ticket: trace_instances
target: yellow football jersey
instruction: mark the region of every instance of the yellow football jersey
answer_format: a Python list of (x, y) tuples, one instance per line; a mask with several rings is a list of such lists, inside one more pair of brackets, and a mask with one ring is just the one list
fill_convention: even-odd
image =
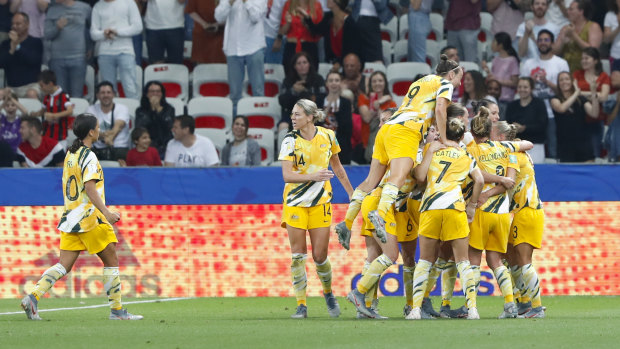
[(444, 98), (449, 102), (452, 100), (453, 86), (451, 82), (437, 75), (428, 75), (411, 84), (407, 94), (398, 110), (386, 124), (394, 124), (403, 123), (410, 120), (415, 120), (421, 123), (424, 122), (425, 126), (424, 132), (434, 121), (436, 102), (438, 98)]
[[(315, 173), (322, 169), (327, 169), (332, 155), (339, 153), (341, 149), (335, 136), (334, 131), (321, 127), (317, 126), (315, 135), (312, 140), (307, 140), (302, 137), (298, 130), (293, 130), (286, 135), (282, 143), (280, 154), (278, 159), (282, 161), (293, 161), (293, 171), (300, 174), (308, 174)], [(317, 182), (311, 181), (303, 183), (286, 183), (283, 195), (283, 203), (289, 206), (311, 207), (331, 202), (332, 196), (332, 190), (330, 181)]]
[(107, 222), (104, 215), (93, 205), (86, 193), (85, 188), (85, 183), (91, 180), (96, 180), (96, 190), (105, 205), (104, 182), (104, 178), (102, 169), (96, 156), (89, 148), (82, 146), (75, 153), (67, 152), (64, 163), (63, 171), (62, 184), (64, 199), (64, 212), (57, 227), (58, 230), (67, 233), (76, 233), (87, 232), (93, 229), (98, 225)]
[[(499, 142), (491, 140), (477, 144), (475, 142), (467, 147), (468, 152), (475, 158), (480, 169), (488, 173), (500, 176), (505, 176), (508, 168), (513, 168), (519, 171), (519, 167), (516, 156), (510, 153), (519, 152), (519, 146), (517, 142)], [(507, 193), (504, 193), (491, 197), (480, 209), (486, 212), (497, 213), (509, 213), (509, 199)], [(486, 183), (483, 188), (483, 192), (495, 187), (496, 183)]]
[(528, 153), (517, 152), (511, 155), (516, 156), (520, 169), (516, 177), (515, 185), (510, 192), (512, 199), (510, 205), (510, 212), (516, 212), (524, 207), (529, 207), (533, 209), (542, 209), (542, 203), (540, 199), (535, 178), (535, 174), (533, 162)]
[(428, 170), (426, 187), (420, 208), (420, 212), (431, 210), (446, 209), (454, 209), (460, 211), (465, 211), (465, 202), (463, 197), (461, 188), (462, 184), (469, 175), (477, 166), (476, 161), (468, 152), (461, 148), (448, 147), (440, 150), (434, 153)]

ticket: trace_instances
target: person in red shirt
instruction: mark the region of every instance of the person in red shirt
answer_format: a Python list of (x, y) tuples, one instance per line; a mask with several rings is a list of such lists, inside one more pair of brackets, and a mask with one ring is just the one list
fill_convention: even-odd
[(45, 95), (43, 102), (44, 108), (37, 112), (32, 112), (29, 116), (40, 117), (43, 125), (43, 134), (58, 141), (66, 139), (70, 127), (69, 122), (69, 118), (73, 113), (73, 105), (70, 101), (69, 93), (63, 92), (61, 87), (57, 85), (56, 74), (50, 70), (45, 70), (40, 73), (39, 78), (39, 86), (41, 90)]
[(135, 146), (136, 147), (128, 151), (125, 163), (124, 163), (119, 160), (123, 166), (163, 166), (158, 152), (155, 148), (150, 146), (151, 142), (151, 139), (147, 129), (142, 127), (137, 127), (132, 131), (131, 136), (132, 141)]
[(19, 131), (23, 142), (18, 146), (16, 159), (22, 167), (38, 168), (49, 167), (62, 167), (64, 162), (65, 154), (63, 146), (56, 140), (42, 134), (42, 125), (40, 120), (35, 117), (22, 117)]
[[(322, 7), (319, 1), (313, 0), (288, 0), (284, 5), (282, 13), (281, 25), (278, 34), (285, 35), (287, 41), (284, 46), (283, 57), (283, 64), (286, 72), (292, 64), (293, 56), (297, 53), (303, 51), (309, 54), (310, 58), (310, 62), (318, 71), (318, 43), (320, 36), (313, 35), (303, 22), (305, 17), (311, 17), (312, 22), (316, 24), (322, 21), (323, 15)], [(274, 45), (282, 43), (278, 40)]]

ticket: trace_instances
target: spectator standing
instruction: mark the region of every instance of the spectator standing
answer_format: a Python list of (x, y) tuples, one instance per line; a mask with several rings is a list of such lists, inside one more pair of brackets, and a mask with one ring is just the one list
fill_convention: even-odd
[(561, 55), (569, 64), (570, 71), (574, 71), (580, 68), (581, 55), (583, 50), (587, 47), (592, 47), (596, 48), (600, 47), (603, 37), (602, 31), (598, 23), (589, 20), (592, 10), (590, 0), (576, 0), (571, 3), (568, 9), (568, 16), (570, 23), (563, 27), (553, 47), (555, 54)]
[(493, 15), (491, 27), (491, 33), (494, 35), (501, 32), (509, 33), (511, 40), (514, 40), (516, 36), (516, 32), (519, 24), (523, 22), (525, 9), (529, 8), (530, 0), (487, 0), (487, 11)]
[(17, 155), (16, 159), (22, 167), (38, 168), (49, 167), (60, 167), (63, 165), (65, 154), (63, 147), (58, 141), (49, 137), (42, 135), (42, 126), (41, 122), (38, 118), (30, 117), (21, 118), (20, 131), (22, 142), (17, 150)]
[(138, 99), (135, 60), (135, 55), (132, 37), (141, 33), (143, 29), (141, 16), (135, 2), (124, 0), (102, 0), (95, 5), (92, 12), (92, 22), (90, 30), (91, 37), (97, 44), (96, 49), (102, 81), (108, 81), (116, 86), (118, 72), (126, 98)]
[(249, 121), (244, 115), (238, 115), (233, 119), (232, 132), (234, 138), (233, 142), (229, 142), (223, 147), (221, 157), (221, 166), (261, 166), (261, 150), (259, 144), (253, 139), (248, 136)]
[(11, 29), (11, 24), (12, 14), (10, 10), (10, 0), (0, 0), (0, 43), (8, 39), (8, 34)]
[(185, 0), (141, 0), (147, 3), (146, 12), (144, 18), (144, 25), (146, 29), (146, 38), (149, 60), (151, 64), (167, 62), (177, 64), (183, 64), (183, 58), (185, 26), (184, 13)]
[(0, 44), (0, 68), (4, 68), (7, 85), (16, 93), (19, 98), (27, 97), (32, 98), (39, 98), (38, 76), (41, 70), (43, 50), (42, 40), (28, 35), (29, 21), (28, 15), (22, 12), (18, 12), (13, 17), (9, 39)]
[(217, 0), (188, 0), (184, 11), (189, 14), (194, 21), (194, 25), (192, 33), (192, 47), (191, 60), (196, 63), (200, 64), (217, 63), (226, 63), (226, 58), (222, 49), (224, 40), (224, 25), (217, 22), (214, 16)]
[(43, 38), (44, 34), (44, 23), (46, 18), (46, 14), (51, 0), (11, 0), (11, 12), (15, 13), (18, 12), (23, 12), (27, 14), (30, 20), (29, 31), (29, 35), (36, 38)]
[[(323, 18), (323, 11), (320, 2), (316, 0), (288, 0), (284, 5), (281, 20), (279, 34), (286, 36), (286, 42), (283, 51), (283, 61), (284, 69), (288, 70), (295, 54), (303, 51), (307, 53), (311, 63), (317, 71), (318, 68), (318, 43), (320, 37), (314, 35), (304, 24), (303, 17), (310, 17), (315, 24), (321, 22)], [(275, 42), (274, 47), (278, 47), (279, 42)]]
[[(375, 71), (370, 76), (370, 90), (368, 94), (361, 94), (358, 99), (358, 108), (363, 121), (361, 130), (363, 146), (367, 149), (372, 146), (369, 142), (369, 138), (371, 131), (377, 129), (380, 122), (381, 112), (387, 109), (398, 107), (393, 100), (389, 90), (386, 75), (381, 71)], [(372, 155), (372, 149), (368, 152)], [(369, 162), (368, 157), (366, 157)]]
[(0, 138), (0, 168), (5, 167), (11, 167), (13, 166), (13, 162), (16, 156), (10, 145), (6, 142)]
[[(430, 13), (432, 8), (433, 0), (409, 0), (408, 21), (408, 60), (414, 62), (426, 62), (426, 41), (428, 36), (431, 31)], [(435, 38), (439, 41), (443, 39), (443, 37), (439, 38)]]
[(222, 0), (215, 9), (215, 18), (218, 23), (225, 23), (224, 40), (223, 50), (225, 54), (228, 68), (228, 81), (230, 89), (230, 98), (233, 103), (233, 115), (236, 115), (237, 102), (241, 99), (245, 72), (245, 67), (247, 67), (249, 81), (252, 86), (252, 96), (264, 96), (264, 58), (265, 38), (262, 18), (265, 16), (267, 8), (266, 1), (262, 0)]
[(521, 77), (518, 82), (517, 89), (520, 99), (510, 102), (507, 107), (506, 114), (506, 121), (517, 126), (517, 137), (534, 143), (534, 147), (529, 152), (534, 163), (543, 163), (545, 158), (545, 143), (548, 120), (547, 110), (544, 101), (533, 96), (534, 81), (529, 77)]
[(516, 35), (518, 55), (524, 60), (526, 59), (538, 57), (538, 52), (536, 44), (536, 39), (540, 30), (545, 29), (553, 33), (556, 38), (559, 34), (560, 28), (553, 23), (547, 18), (545, 16), (547, 12), (549, 4), (549, 0), (533, 0), (531, 8), (534, 17), (520, 24), (517, 29)]
[(619, 23), (620, 11), (620, 0), (607, 0), (608, 8), (609, 12), (606, 13), (604, 21), (604, 32), (603, 41), (607, 44), (611, 44), (609, 61), (610, 59), (612, 86), (616, 89), (620, 88), (620, 27)]
[(464, 75), (463, 79), (464, 91), (463, 96), (460, 101), (461, 104), (466, 107), (471, 119), (478, 113), (475, 113), (473, 103), (485, 99), (489, 100), (496, 104), (497, 102), (494, 97), (490, 96), (487, 92), (484, 78), (479, 71), (467, 71)]
[(492, 51), (499, 54), (492, 60), (492, 67), (490, 70), (484, 61), (482, 63), (483, 68), (487, 74), (486, 81), (495, 80), (499, 82), (501, 86), (501, 93), (498, 102), (500, 109), (505, 109), (507, 104), (513, 100), (515, 95), (519, 76), (519, 60), (517, 54), (512, 45), (512, 41), (508, 33), (500, 32), (495, 35), (491, 45)]
[(324, 98), (317, 98), (317, 107), (324, 110), (326, 117), (321, 126), (332, 130), (336, 133), (336, 138), (342, 151), (338, 154), (342, 164), (350, 164), (352, 156), (352, 141), (351, 143), (353, 125), (351, 104), (349, 100), (341, 95), (342, 90), (341, 83), (341, 77), (339, 73), (335, 72), (331, 72), (327, 74), (326, 85), (328, 93)]
[(477, 62), (477, 38), (480, 28), (480, 19), (481, 5), (482, 1), (478, 0), (451, 0), (444, 23), (447, 31), (447, 41), (448, 45), (456, 47), (462, 60), (466, 61)]
[(44, 31), (46, 40), (51, 40), (50, 59), (49, 64), (50, 68), (56, 75), (58, 84), (66, 89), (71, 96), (81, 98), (83, 93), (86, 71), (86, 55), (90, 39), (88, 32), (91, 19), (91, 8), (88, 4), (71, 0), (56, 0), (49, 9), (45, 22)]
[(140, 127), (136, 127), (131, 133), (131, 138), (135, 148), (132, 148), (127, 154), (126, 161), (119, 160), (120, 164), (127, 166), (162, 166), (161, 159), (157, 150), (153, 147), (151, 147), (151, 139), (147, 129)]
[(174, 167), (203, 167), (216, 166), (219, 162), (218, 154), (214, 145), (208, 138), (194, 134), (195, 124), (193, 117), (186, 115), (182, 115), (175, 118), (172, 130), (174, 138), (169, 141), (166, 148), (165, 161), (165, 166)]
[(150, 81), (145, 85), (141, 98), (140, 105), (137, 109), (135, 114), (136, 118), (136, 127), (143, 127), (147, 129), (152, 140), (151, 145), (156, 148), (162, 157), (165, 152), (166, 145), (173, 137), (171, 129), (172, 129), (175, 116), (175, 110), (166, 100), (164, 86), (158, 81)]
[(21, 136), (19, 132), (21, 122), (19, 118), (20, 115), (24, 116), (28, 115), (28, 113), (24, 106), (19, 103), (16, 95), (12, 92), (4, 97), (4, 102), (2, 105), (2, 111), (0, 114), (0, 141), (3, 141), (9, 144), (14, 153), (21, 142)]
[(61, 86), (57, 85), (56, 77), (53, 71), (46, 70), (40, 73), (39, 80), (40, 89), (44, 95), (43, 104), (43, 109), (37, 112), (30, 113), (31, 116), (41, 117), (43, 129), (43, 134), (56, 140), (61, 141), (66, 139), (70, 129), (69, 124), (69, 118), (73, 113), (73, 105), (70, 101), (70, 95), (63, 91)]
[(550, 0), (547, 13), (546, 18), (557, 27), (561, 29), (566, 25), (569, 24), (568, 13), (568, 9), (573, 0)]
[[(581, 69), (573, 72), (573, 77), (581, 91), (581, 95), (587, 98), (590, 97), (592, 85), (596, 86), (595, 90), (598, 95), (597, 99), (600, 103), (607, 100), (610, 91), (611, 83), (610, 77), (603, 71), (599, 52), (596, 48), (588, 47), (583, 50), (581, 62)], [(591, 139), (593, 152), (595, 158), (601, 157), (602, 145), (604, 129), (604, 123), (607, 117), (603, 111), (602, 104), (599, 107), (600, 112), (597, 118), (586, 118), (586, 132)]]
[(552, 49), (554, 35), (549, 31), (545, 29), (538, 32), (537, 43), (539, 54), (539, 58), (535, 58), (529, 59), (522, 63), (520, 70), (520, 76), (525, 77), (531, 77), (534, 81), (534, 96), (544, 100), (547, 110), (547, 114), (549, 118), (547, 129), (547, 137), (546, 141), (547, 151), (547, 157), (555, 159), (557, 154), (556, 139), (556, 134), (554, 114), (551, 108), (550, 99), (555, 96), (557, 78), (560, 72), (569, 71), (568, 63), (564, 59), (554, 55)]
[(125, 159), (130, 146), (129, 129), (130, 118), (128, 109), (125, 105), (114, 103), (115, 94), (113, 85), (107, 81), (103, 81), (98, 84), (96, 88), (96, 99), (100, 102), (91, 105), (86, 112), (97, 117), (100, 129), (99, 138), (93, 145), (92, 149), (99, 160), (111, 160), (116, 161), (120, 159)]
[(591, 94), (589, 100), (582, 95), (578, 85), (573, 79), (570, 73), (566, 71), (559, 73), (557, 83), (559, 91), (558, 96), (552, 99), (551, 103), (556, 116), (557, 130), (558, 158), (560, 162), (592, 162), (594, 158), (591, 139), (585, 130), (588, 118), (598, 119), (599, 111), (599, 106), (598, 95), (595, 89), (597, 85), (592, 84)]
[(353, 0), (352, 11), (351, 15), (356, 22), (359, 31), (360, 43), (360, 50), (358, 54), (362, 62), (383, 62), (380, 23), (387, 24), (394, 16), (388, 6), (389, 0)]
[[(282, 47), (283, 35), (279, 33), (281, 19), (282, 17), (282, 11), (286, 0), (267, 0), (267, 14), (263, 20), (266, 44), (264, 55), (265, 55), (265, 63), (276, 64), (283, 64), (283, 59), (282, 57), (283, 53)], [(279, 41), (278, 47), (274, 47), (275, 41)]]

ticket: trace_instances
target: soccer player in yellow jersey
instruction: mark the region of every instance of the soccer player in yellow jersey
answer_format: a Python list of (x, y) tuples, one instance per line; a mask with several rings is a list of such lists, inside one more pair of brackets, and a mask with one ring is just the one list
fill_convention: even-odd
[(86, 250), (91, 254), (97, 254), (103, 263), (103, 284), (108, 297), (111, 312), (109, 320), (141, 320), (143, 316), (130, 314), (121, 306), (121, 285), (118, 260), (115, 247), (118, 242), (111, 224), (114, 224), (120, 220), (120, 213), (108, 209), (105, 204), (104, 181), (102, 169), (95, 155), (90, 149), (95, 141), (99, 139), (100, 128), (96, 117), (91, 114), (79, 114), (73, 123), (73, 132), (77, 138), (69, 148), (64, 163), (62, 183), (64, 198), (64, 212), (57, 227), (60, 232), (60, 259), (58, 263), (46, 270), (31, 293), (22, 299), (21, 305), (30, 320), (41, 320), (38, 311), (38, 301), (57, 281), (69, 272), (82, 251)]
[[(426, 289), (429, 276), (433, 263), (441, 242), (450, 242), (463, 286), (464, 293), (467, 299), (468, 319), (479, 319), (476, 303), (475, 282), (468, 258), (468, 238), (469, 232), (468, 221), (472, 221), (475, 213), (475, 204), (484, 183), (484, 178), (474, 159), (461, 147), (452, 147), (442, 148), (441, 143), (433, 143), (426, 152), (423, 161), (414, 171), (418, 182), (426, 181), (426, 187), (420, 208), (420, 219), (419, 236), (420, 256), (414, 273), (413, 308), (406, 318), (412, 320), (421, 319), (421, 308), (423, 295)], [(448, 139), (458, 143), (463, 137), (465, 130), (465, 125), (456, 118), (449, 121), (446, 130)], [(472, 194), (473, 201), (466, 205), (462, 193), (461, 186), (467, 176), (471, 176), (474, 182)]]
[[(504, 310), (498, 318), (513, 318), (517, 316), (517, 308), (514, 302), (513, 295), (512, 280), (509, 272), (501, 260), (501, 255), (506, 253), (510, 224), (509, 201), (505, 186), (487, 182), (477, 202), (478, 208), (473, 221), (470, 225), (469, 258), (475, 273), (476, 285), (479, 285), (481, 260), (482, 250), (486, 251), (486, 260), (489, 267), (493, 270), (504, 299)], [(473, 118), (471, 122), (471, 131), (474, 137), (475, 143), (467, 147), (468, 152), (474, 157), (482, 171), (492, 174), (514, 178), (519, 168), (513, 152), (530, 150), (534, 145), (529, 141), (511, 142), (495, 142), (490, 140), (492, 125), (488, 108), (480, 107), (480, 114)]]
[[(306, 99), (300, 99), (294, 106), (291, 116), (293, 130), (286, 135), (283, 141), (279, 158), (282, 162), (283, 178), (286, 184), (283, 195), (283, 206), (282, 227), (287, 229), (291, 246), (292, 260), (291, 269), (293, 285), (298, 305), (293, 318), (307, 318), (306, 294), (307, 282), (305, 263), (307, 254), (306, 231), (308, 231), (312, 245), (312, 253), (318, 275), (323, 287), (323, 292), (329, 315), (333, 317), (339, 316), (340, 308), (331, 289), (332, 271), (328, 256), (328, 248), (330, 235), (332, 190), (330, 180), (335, 174), (350, 197), (353, 189), (338, 156), (340, 147), (333, 131), (322, 127), (315, 126), (315, 122), (324, 121), (325, 113), (317, 107), (315, 103)], [(333, 172), (327, 168), (331, 165)]]
[(369, 173), (366, 179), (358, 186), (353, 195), (346, 214), (345, 221), (338, 224), (336, 230), (340, 240), (348, 241), (352, 224), (360, 209), (363, 198), (378, 185), (385, 173), (388, 165), (390, 166), (390, 176), (382, 191), (380, 202), (377, 210), (371, 213), (371, 218), (376, 228), (376, 233), (383, 242), (387, 241), (385, 231), (385, 216), (391, 206), (396, 200), (408, 174), (415, 165), (417, 150), (423, 135), (436, 117), (439, 127), (439, 131), (443, 144), (452, 145), (445, 137), (446, 107), (451, 103), (453, 89), (459, 86), (463, 72), (456, 61), (448, 60), (446, 55), (441, 55), (441, 59), (436, 69), (438, 75), (428, 75), (412, 83), (406, 96), (398, 111), (379, 131), (376, 138)]
[[(519, 171), (516, 177), (516, 184), (510, 192), (511, 196), (510, 210), (514, 215), (511, 226), (508, 247), (516, 258), (510, 263), (513, 274), (517, 276), (516, 284), (520, 286), (523, 301), (520, 305), (519, 314), (527, 318), (545, 318), (545, 313), (542, 306), (539, 279), (536, 271), (532, 264), (532, 258), (533, 250), (541, 248), (544, 228), (544, 212), (537, 188), (533, 162), (528, 153), (513, 153), (517, 158), (519, 166)], [(517, 127), (504, 121), (497, 122), (495, 135), (498, 141), (511, 141), (515, 139)]]

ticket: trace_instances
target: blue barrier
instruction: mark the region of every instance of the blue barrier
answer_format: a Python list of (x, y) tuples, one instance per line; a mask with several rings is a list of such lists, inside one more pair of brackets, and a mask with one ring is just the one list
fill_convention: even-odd
[[(278, 204), (282, 202), (283, 183), (281, 169), (277, 167), (262, 167), (258, 168), (215, 168), (193, 169), (169, 168), (104, 168), (107, 203), (112, 205), (195, 204)], [(576, 165), (536, 165), (537, 179), (542, 201), (550, 202), (577, 201), (620, 201), (620, 166)], [(0, 206), (21, 206), (62, 205), (61, 169), (1, 169), (0, 174)], [(368, 171), (368, 166), (349, 166), (345, 169), (354, 187), (364, 179)], [(334, 203), (342, 203), (347, 202), (346, 194), (337, 179), (332, 179), (334, 190)]]

